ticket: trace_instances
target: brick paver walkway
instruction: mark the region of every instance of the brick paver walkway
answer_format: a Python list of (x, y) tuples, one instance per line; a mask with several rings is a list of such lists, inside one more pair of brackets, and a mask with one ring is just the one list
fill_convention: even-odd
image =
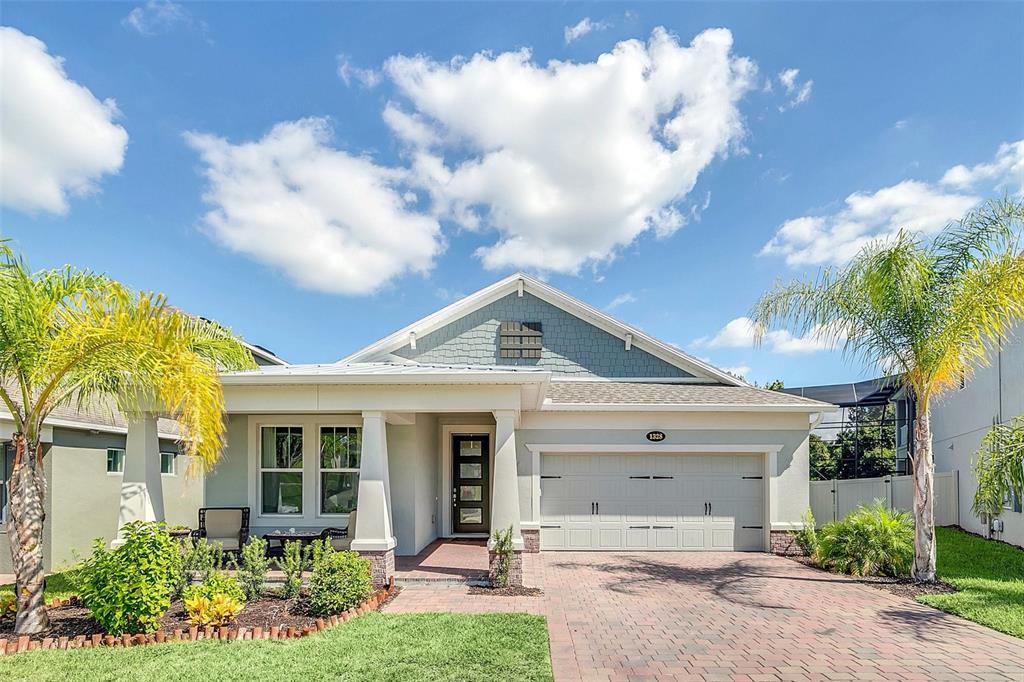
[(541, 614), (548, 618), (555, 677), (559, 680), (688, 679), (705, 680), (1024, 680), (1024, 642), (866, 585), (806, 567), (790, 560), (763, 554), (706, 553), (547, 553), (525, 556), (526, 582), (544, 589), (544, 596), (507, 598), (471, 595), (463, 588), (408, 587), (385, 609), (390, 612), (447, 611), (473, 613), (514, 611)]

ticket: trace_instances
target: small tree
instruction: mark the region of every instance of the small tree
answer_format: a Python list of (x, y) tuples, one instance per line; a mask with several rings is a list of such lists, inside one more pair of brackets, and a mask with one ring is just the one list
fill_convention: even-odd
[(1018, 416), (1009, 422), (994, 426), (985, 437), (975, 457), (974, 468), (977, 484), (972, 507), (974, 513), (988, 520), (999, 515), (1002, 511), (1004, 502), (1015, 497), (1019, 500), (1024, 499), (1024, 416)]
[(44, 422), (56, 407), (70, 405), (94, 407), (115, 404), (126, 414), (156, 409), (175, 417), (183, 428), (182, 450), (204, 466), (212, 466), (220, 455), (224, 430), (223, 397), (217, 369), (241, 369), (255, 366), (247, 349), (222, 327), (171, 308), (160, 295), (133, 292), (107, 277), (66, 267), (32, 273), (4, 242), (0, 242), (0, 405), (12, 414), (14, 459), (9, 481), (8, 537), (18, 589), (17, 633), (37, 633), (49, 627), (44, 602), (43, 542), (46, 485), (41, 437)]
[(815, 279), (780, 283), (762, 297), (750, 315), (760, 336), (773, 328), (786, 328), (801, 334), (815, 333), (839, 346), (849, 355), (873, 365), (887, 375), (895, 375), (912, 391), (916, 406), (913, 459), (915, 547), (912, 575), (917, 581), (935, 581), (935, 544), (933, 486), (934, 466), (930, 417), (931, 400), (957, 385), (975, 366), (987, 363), (992, 345), (1024, 319), (1024, 256), (1018, 235), (1024, 218), (1024, 203), (1007, 200), (990, 202), (949, 227), (929, 244), (911, 232), (901, 231), (891, 238), (868, 243), (843, 269), (823, 269)]

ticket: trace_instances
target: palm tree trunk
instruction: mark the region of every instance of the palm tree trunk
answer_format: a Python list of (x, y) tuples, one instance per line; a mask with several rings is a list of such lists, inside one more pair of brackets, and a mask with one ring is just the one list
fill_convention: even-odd
[(914, 494), (913, 507), (915, 525), (914, 562), (911, 575), (914, 580), (924, 582), (935, 582), (936, 561), (934, 515), (934, 462), (932, 450), (932, 437), (930, 427), (930, 408), (919, 406), (914, 428), (914, 442), (913, 473)]
[(28, 444), (23, 434), (14, 434), (15, 462), (9, 484), (9, 508), (8, 531), (14, 571), (17, 583), (17, 609), (15, 632), (19, 634), (34, 634), (45, 630), (50, 626), (44, 603), (44, 585), (45, 579), (42, 542), (44, 519), (45, 481), (38, 444)]

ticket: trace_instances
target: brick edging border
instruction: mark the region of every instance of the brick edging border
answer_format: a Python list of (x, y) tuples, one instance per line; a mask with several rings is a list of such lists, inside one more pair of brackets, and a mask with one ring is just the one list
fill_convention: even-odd
[[(368, 599), (358, 606), (339, 614), (323, 618), (316, 618), (312, 627), (299, 628), (274, 626), (266, 628), (191, 626), (187, 630), (175, 629), (170, 634), (161, 630), (155, 633), (117, 636), (100, 633), (70, 637), (64, 636), (33, 639), (28, 635), (21, 635), (11, 639), (0, 640), (0, 656), (11, 655), (28, 651), (55, 649), (67, 650), (83, 648), (118, 647), (129, 647), (172, 642), (192, 642), (204, 640), (234, 641), (269, 640), (283, 640), (303, 638), (331, 628), (367, 612), (378, 610), (397, 590), (392, 579), (387, 586), (373, 593)], [(56, 599), (50, 602), (49, 607), (76, 605), (80, 602), (76, 596), (65, 600)]]

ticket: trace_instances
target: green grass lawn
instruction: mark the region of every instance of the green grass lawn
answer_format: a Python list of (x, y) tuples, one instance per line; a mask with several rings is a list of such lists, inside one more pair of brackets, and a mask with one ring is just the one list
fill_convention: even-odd
[(937, 528), (937, 576), (960, 590), (955, 593), (918, 596), (920, 602), (1015, 636), (1024, 638), (1024, 551), (1005, 544), (987, 540), (955, 529)]
[(486, 615), (430, 614), (400, 615), (370, 613), (314, 636), (290, 641), (176, 643), (128, 649), (87, 649), (67, 651), (41, 651), (0, 658), (0, 680), (67, 681), (144, 680), (148, 682), (188, 680), (228, 680), (266, 682), (331, 680), (356, 681), (387, 680), (424, 682), (428, 680), (468, 681), (473, 680), (553, 680), (547, 630), (543, 617), (520, 614), (490, 614)]
[[(64, 571), (55, 573), (47, 577), (44, 595), (45, 602), (48, 602), (55, 598), (65, 599), (77, 594), (77, 592), (72, 583), (73, 569), (68, 569)], [(10, 584), (0, 585), (0, 595), (5, 594), (13, 594), (14, 590), (14, 585)]]

